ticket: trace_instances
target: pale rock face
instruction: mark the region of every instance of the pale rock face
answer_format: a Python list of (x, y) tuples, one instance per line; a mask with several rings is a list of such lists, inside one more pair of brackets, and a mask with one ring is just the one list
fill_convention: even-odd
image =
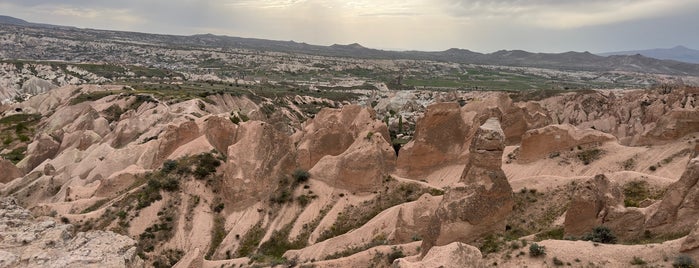
[(433, 267), (456, 268), (480, 268), (484, 267), (481, 251), (474, 247), (460, 242), (454, 242), (443, 246), (438, 246), (432, 247), (420, 261), (412, 261), (406, 258), (401, 258), (394, 261), (391, 267), (398, 268), (429, 268)]
[(690, 230), (699, 218), (699, 183), (699, 157), (695, 157), (688, 162), (686, 169), (679, 180), (669, 186), (663, 198), (660, 202), (657, 208), (650, 216), (646, 222), (646, 228), (658, 233), (663, 233), (671, 230), (675, 232), (686, 230)]
[(158, 154), (154, 162), (155, 165), (159, 165), (172, 153), (181, 146), (195, 139), (200, 136), (199, 126), (194, 122), (188, 121), (176, 126), (168, 125), (162, 134), (158, 138), (159, 143), (158, 150)]
[(11, 181), (24, 175), (24, 173), (11, 162), (7, 160), (0, 158), (0, 170), (2, 170), (2, 172), (0, 172), (0, 183), (6, 183)]
[(276, 130), (269, 124), (259, 121), (249, 121), (239, 125), (235, 134), (236, 140), (233, 145), (228, 147), (228, 161), (222, 165), (225, 183), (224, 192), (230, 191), (231, 197), (235, 196), (236, 200), (242, 204), (246, 201), (254, 201), (270, 192), (281, 176), (289, 175), (296, 166), (296, 158), (293, 146), (288, 136)]
[(580, 236), (591, 231), (595, 227), (601, 225), (610, 208), (623, 202), (623, 194), (619, 186), (611, 182), (608, 178), (603, 175), (598, 175), (593, 178), (576, 186), (571, 202), (567, 211), (564, 223), (565, 236)]
[(306, 169), (310, 169), (325, 156), (336, 156), (346, 151), (362, 134), (366, 135), (367, 132), (377, 133), (381, 135), (386, 141), (390, 142), (390, 137), (386, 125), (382, 122), (376, 119), (375, 112), (369, 108), (363, 108), (357, 105), (348, 105), (340, 109), (323, 108), (314, 118), (308, 121), (302, 132), (296, 135), (299, 140), (297, 148), (299, 167)]
[(309, 171), (312, 178), (323, 181), (334, 187), (345, 189), (351, 191), (372, 191), (379, 187), (384, 177), (392, 172), (395, 167), (395, 161), (396, 157), (393, 149), (380, 133), (365, 132), (363, 137), (359, 137), (355, 141), (346, 151), (337, 156), (325, 156)]
[(99, 231), (81, 232), (74, 234), (72, 224), (60, 224), (50, 220), (38, 222), (31, 215), (29, 211), (18, 206), (16, 200), (12, 198), (5, 198), (0, 200), (0, 232), (4, 238), (0, 241), (0, 265), (6, 267), (145, 267), (144, 262), (136, 255), (136, 241), (128, 237), (116, 234), (112, 232)]
[(645, 229), (645, 214), (641, 209), (633, 207), (624, 207), (623, 203), (624, 197), (621, 187), (617, 184), (611, 181), (605, 176), (600, 174), (580, 184), (576, 185), (569, 207), (565, 215), (564, 226), (565, 236), (579, 237), (591, 232), (593, 228), (602, 225), (609, 228), (619, 240), (626, 241), (641, 237), (644, 233)]
[(423, 256), (434, 246), (445, 245), (455, 241), (468, 243), (474, 241), (483, 235), (492, 232), (505, 232), (505, 219), (512, 210), (514, 203), (512, 195), (512, 190), (501, 167), (501, 159), (505, 141), (505, 136), (496, 118), (490, 118), (486, 123), (479, 127), (471, 143), (469, 159), (459, 182), (447, 189), (443, 199), (432, 218), (433, 228), (428, 229), (424, 237), (422, 248)]
[(527, 163), (548, 157), (551, 153), (564, 151), (577, 146), (586, 145), (598, 145), (605, 142), (616, 140), (614, 136), (595, 130), (589, 129), (583, 130), (571, 125), (563, 124), (565, 125), (551, 125), (541, 128), (527, 131), (522, 137), (522, 141), (518, 158), (518, 162), (523, 163)]
[(233, 124), (228, 118), (224, 118), (216, 116), (211, 116), (205, 120), (204, 125), (204, 132), (207, 139), (210, 144), (219, 152), (226, 154), (228, 153), (228, 147), (234, 143), (235, 139), (235, 134), (237, 129), (237, 125)]
[(682, 243), (680, 248), (680, 252), (691, 255), (695, 260), (699, 255), (699, 220), (693, 227), (691, 231), (684, 239)]
[(46, 160), (55, 157), (58, 152), (60, 148), (60, 144), (56, 141), (50, 136), (46, 134), (41, 134), (37, 139), (28, 146), (27, 153), (28, 157), (27, 157), (18, 163), (18, 167), (26, 171), (30, 171)]

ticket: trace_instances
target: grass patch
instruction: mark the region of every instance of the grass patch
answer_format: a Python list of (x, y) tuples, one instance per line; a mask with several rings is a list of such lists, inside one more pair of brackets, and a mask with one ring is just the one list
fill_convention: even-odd
[(241, 238), (240, 245), (236, 253), (238, 257), (247, 257), (252, 255), (263, 237), (266, 231), (261, 227), (263, 222), (258, 222)]
[(211, 259), (212, 256), (225, 237), (226, 236), (225, 225), (225, 219), (219, 215), (214, 216), (214, 223), (213, 227), (211, 231), (211, 244), (207, 253), (204, 259)]
[(582, 161), (584, 165), (588, 165), (594, 161), (600, 158), (603, 152), (602, 150), (595, 148), (591, 149), (587, 149), (580, 152), (576, 155), (578, 159)]
[(639, 207), (641, 202), (647, 199), (658, 199), (662, 197), (665, 191), (658, 189), (654, 189), (645, 181), (637, 180), (626, 183), (623, 187), (623, 192), (625, 197), (624, 202), (625, 207)]
[(110, 200), (106, 199), (100, 199), (90, 206), (84, 209), (81, 213), (81, 214), (88, 213), (94, 211), (98, 209)]
[(95, 101), (111, 95), (119, 94), (121, 92), (119, 91), (96, 91), (94, 92), (86, 93), (82, 93), (75, 97), (70, 100), (69, 104), (72, 105), (76, 105), (84, 102), (91, 101)]
[(360, 246), (346, 248), (346, 249), (327, 256), (325, 259), (326, 260), (336, 259), (345, 257), (350, 256), (357, 253), (377, 246), (389, 244), (386, 238), (386, 235), (382, 233), (376, 236), (368, 243), (364, 245)]
[(549, 239), (562, 240), (564, 237), (564, 228), (562, 227), (559, 227), (551, 229), (539, 233), (535, 235), (536, 241), (540, 241)]

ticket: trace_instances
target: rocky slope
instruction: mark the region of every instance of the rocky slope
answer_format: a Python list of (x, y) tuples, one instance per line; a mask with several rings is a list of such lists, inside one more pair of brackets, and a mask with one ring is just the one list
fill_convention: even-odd
[(101, 231), (75, 232), (74, 227), (69, 224), (57, 222), (51, 219), (38, 220), (33, 217), (29, 211), (17, 205), (17, 201), (12, 198), (3, 198), (0, 202), (0, 233), (2, 233), (0, 256), (0, 266), (7, 267), (143, 267), (144, 263), (136, 254), (136, 241), (130, 238), (110, 232)]
[[(25, 143), (11, 141), (3, 156), (25, 144), (25, 156), (15, 163), (1, 159), (0, 195), (11, 197), (37, 217), (54, 219), (52, 228), (69, 228), (56, 222), (68, 222), (87, 234), (64, 239), (65, 246), (77, 238), (96, 242), (85, 245), (99, 248), (104, 238), (125, 242), (128, 254), (115, 266), (194, 267), (300, 265), (324, 267), (371, 266), (428, 267), (441, 262), (447, 267), (523, 266), (538, 267), (564, 260), (574, 266), (627, 267), (635, 254), (650, 265), (669, 266), (680, 253), (693, 255), (696, 250), (696, 194), (699, 110), (695, 104), (697, 88), (682, 87), (647, 90), (574, 92), (518, 103), (505, 94), (490, 91), (434, 95), (441, 101), (395, 105), (403, 102), (389, 99), (377, 104), (379, 112), (370, 107), (336, 102), (307, 118), (297, 111), (306, 105), (326, 106), (328, 100), (288, 95), (274, 99), (257, 96), (210, 95), (204, 98), (178, 99), (106, 85), (60, 87), (7, 107), (1, 120), (23, 114), (40, 115), (25, 133), (32, 135)], [(608, 230), (618, 245), (601, 244), (593, 238)], [(533, 243), (546, 247), (547, 255), (536, 257), (526, 253)], [(418, 119), (399, 127), (394, 119), (404, 114)], [(22, 250), (4, 254), (18, 266)], [(7, 120), (6, 129), (14, 131), (18, 122)], [(397, 98), (422, 98), (419, 91), (412, 97), (396, 94)], [(269, 103), (285, 103), (271, 111)], [(390, 113), (387, 107), (407, 109)], [(41, 247), (48, 254), (64, 254)]]

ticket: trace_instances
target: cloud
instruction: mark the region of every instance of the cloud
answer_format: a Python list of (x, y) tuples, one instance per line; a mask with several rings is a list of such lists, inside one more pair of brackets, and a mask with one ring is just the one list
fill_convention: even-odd
[(513, 23), (525, 24), (544, 28), (565, 29), (607, 24), (648, 18), (668, 16), (677, 11), (689, 8), (699, 8), (699, 2), (692, 0), (618, 0), (614, 1), (606, 0), (500, 0), (491, 1), (471, 0), (442, 0), (446, 13), (452, 16), (469, 20), (494, 19), (509, 20)]
[[(640, 44), (673, 46), (679, 44), (691, 45), (699, 42), (694, 28), (699, 22), (699, 1), (693, 0), (441, 0), (123, 0), (119, 1), (93, 0), (5, 0), (0, 2), (2, 13), (35, 22), (69, 25), (83, 27), (185, 35), (207, 33), (281, 40), (288, 40), (325, 45), (336, 43), (345, 44), (357, 42), (369, 47), (435, 50), (457, 47), (483, 51), (494, 51), (500, 49), (524, 49), (538, 51), (588, 50), (592, 51), (619, 50), (625, 46), (636, 46)], [(649, 39), (651, 29), (663, 39)]]

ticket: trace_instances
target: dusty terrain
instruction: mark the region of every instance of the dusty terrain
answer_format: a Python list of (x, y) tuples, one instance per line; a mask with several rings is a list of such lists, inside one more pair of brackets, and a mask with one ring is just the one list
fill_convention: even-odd
[[(699, 184), (699, 88), (679, 86), (639, 90), (602, 90), (556, 94), (526, 101), (513, 101), (513, 95), (500, 92), (465, 92), (424, 95), (421, 91), (385, 92), (385, 98), (371, 106), (300, 96), (267, 97), (223, 94), (179, 100), (132, 90), (122, 85), (65, 85), (3, 107), (3, 118), (18, 119), (22, 115), (38, 115), (21, 133), (29, 136), (29, 141), (10, 140), (1, 154), (23, 151), (21, 159), (0, 160), (0, 195), (25, 208), (21, 219), (10, 218), (4, 222), (29, 222), (31, 217), (46, 219), (38, 225), (63, 230), (73, 238), (63, 238), (65, 246), (96, 233), (125, 242), (114, 254), (105, 249), (103, 262), (117, 266), (192, 267), (289, 266), (312, 267), (557, 267), (628, 267), (636, 264), (663, 268), (691, 258), (699, 260)], [(53, 249), (11, 242), (4, 231), (0, 264), (10, 266), (39, 265), (36, 259), (54, 253), (69, 262), (76, 257)], [(22, 121), (5, 120), (1, 128), (12, 133)], [(328, 106), (313, 113), (298, 112), (309, 105)], [(270, 111), (269, 103), (282, 104)]]

